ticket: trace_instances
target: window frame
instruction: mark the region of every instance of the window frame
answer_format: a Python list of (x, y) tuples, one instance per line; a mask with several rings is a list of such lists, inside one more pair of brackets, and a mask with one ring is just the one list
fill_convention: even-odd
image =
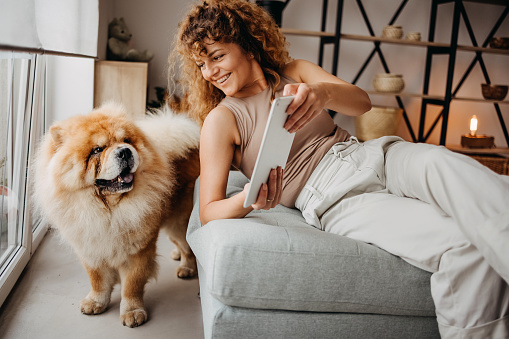
[[(46, 103), (46, 55), (4, 51), (0, 51), (0, 58), (5, 59), (10, 57), (12, 61), (11, 68), (9, 97), (11, 101), (18, 99), (17, 105), (13, 102), (7, 103), (8, 107), (9, 121), (15, 116), (13, 109), (18, 107), (18, 113), (23, 112), (23, 118), (19, 113), (17, 119), (23, 119), (22, 124), (16, 123), (16, 135), (21, 134), (20, 140), (22, 149), (19, 153), (14, 151), (14, 165), (20, 164), (20, 170), (13, 173), (13, 183), (19, 180), (20, 193), (18, 193), (18, 212), (16, 224), (17, 228), (14, 236), (9, 228), (8, 237), (17, 237), (18, 242), (13, 250), (4, 256), (5, 261), (0, 263), (0, 307), (7, 297), (48, 230), (49, 226), (41, 223), (40, 220), (35, 220), (32, 213), (31, 188), (32, 173), (30, 166), (37, 144), (45, 129)], [(26, 88), (25, 95), (21, 92), (13, 93), (14, 83), (19, 80), (14, 79), (14, 59), (28, 60), (28, 69), (21, 69), (20, 83), (17, 88)], [(23, 103), (23, 110), (19, 109)], [(26, 72), (26, 77), (22, 75)]]

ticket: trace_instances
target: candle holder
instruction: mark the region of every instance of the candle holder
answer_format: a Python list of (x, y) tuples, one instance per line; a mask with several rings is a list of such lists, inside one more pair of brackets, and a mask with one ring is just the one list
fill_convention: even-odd
[(494, 147), (494, 137), (485, 135), (478, 135), (476, 134), (478, 126), (478, 120), (476, 115), (472, 115), (470, 122), (470, 134), (462, 135), (461, 139), (461, 143), (462, 147), (473, 148), (490, 148)]
[(493, 148), (494, 146), (494, 138), (493, 136), (481, 135), (475, 135), (467, 134), (461, 136), (461, 145), (462, 147), (471, 148)]

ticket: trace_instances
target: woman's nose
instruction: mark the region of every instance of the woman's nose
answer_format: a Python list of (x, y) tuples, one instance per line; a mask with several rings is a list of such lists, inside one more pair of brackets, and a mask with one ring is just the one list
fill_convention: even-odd
[(203, 71), (203, 76), (204, 76), (206, 80), (210, 81), (210, 80), (217, 72), (217, 67), (214, 66), (209, 64), (210, 65), (205, 65)]

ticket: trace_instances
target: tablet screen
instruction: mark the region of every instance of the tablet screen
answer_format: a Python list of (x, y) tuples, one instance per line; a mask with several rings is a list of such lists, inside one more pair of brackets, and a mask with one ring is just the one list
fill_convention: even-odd
[(275, 169), (279, 166), (284, 169), (288, 158), (295, 134), (296, 133), (290, 133), (283, 127), (287, 119), (286, 109), (293, 99), (293, 95), (274, 99), (271, 108), (259, 151), (253, 172), (249, 189), (244, 202), (244, 207), (246, 208), (255, 203), (260, 189), (263, 183), (266, 183), (269, 177), (271, 169)]

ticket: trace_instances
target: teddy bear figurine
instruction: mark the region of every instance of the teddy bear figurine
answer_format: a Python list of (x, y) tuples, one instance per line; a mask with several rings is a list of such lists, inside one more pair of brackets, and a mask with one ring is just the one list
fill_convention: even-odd
[(148, 50), (142, 52), (132, 48), (129, 46), (129, 42), (132, 36), (123, 18), (118, 19), (114, 18), (108, 25), (107, 60), (125, 61), (148, 62), (153, 58), (153, 53)]

